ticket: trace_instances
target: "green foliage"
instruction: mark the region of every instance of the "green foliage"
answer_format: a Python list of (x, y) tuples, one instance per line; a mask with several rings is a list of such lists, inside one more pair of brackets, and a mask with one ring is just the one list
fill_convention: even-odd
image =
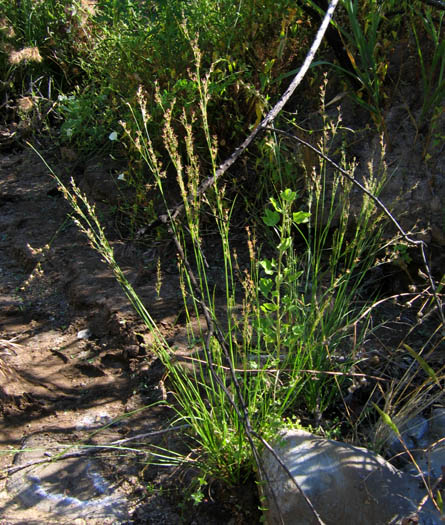
[[(89, 129), (101, 128), (102, 92), (112, 93), (115, 98), (113, 110), (125, 117), (126, 103), (135, 104), (137, 89), (141, 86), (153, 100), (157, 86), (166, 106), (175, 98), (178, 108), (196, 111), (200, 101), (196, 86), (189, 78), (188, 69), (193, 60), (191, 40), (195, 39), (203, 52), (202, 70), (205, 74), (213, 63), (212, 81), (210, 86), (209, 121), (222, 146), (232, 146), (253, 125), (257, 124), (269, 106), (283, 92), (288, 76), (294, 73), (311, 31), (311, 21), (292, 0), (246, 0), (235, 4), (230, 0), (210, 0), (141, 2), (136, 0), (101, 0), (95, 3), (84, 0), (51, 0), (47, 2), (0, 0), (0, 10), (3, 14), (0, 30), (0, 68), (3, 80), (0, 88), (11, 96), (39, 91), (39, 95), (48, 97), (70, 93), (76, 88), (93, 101)], [(343, 0), (336, 26), (342, 38), (352, 69), (347, 71), (334, 63), (335, 70), (357, 81), (363, 88), (353, 94), (357, 102), (370, 111), (378, 127), (385, 129), (384, 117), (386, 100), (390, 94), (387, 73), (394, 41), (399, 40), (408, 32), (413, 33), (419, 60), (424, 96), (419, 128), (431, 112), (437, 117), (437, 108), (443, 94), (444, 74), (442, 27), (443, 13), (419, 1), (412, 2)], [(150, 108), (154, 118), (151, 131), (156, 137), (162, 115), (154, 102)], [(17, 52), (34, 49), (34, 53), (24, 53), (21, 59)], [(97, 135), (102, 139), (107, 135), (101, 132)], [(78, 134), (78, 145), (83, 138)], [(318, 65), (328, 63), (321, 59)], [(316, 1), (311, 4), (318, 9)]]
[(386, 75), (387, 65), (384, 55), (381, 51), (382, 47), (381, 37), (379, 30), (380, 25), (383, 19), (383, 7), (376, 0), (369, 2), (366, 12), (366, 20), (360, 25), (359, 0), (344, 0), (343, 4), (348, 14), (351, 33), (342, 28), (342, 32), (348, 43), (354, 49), (352, 62), (355, 71), (356, 77), (362, 85), (367, 95), (367, 101), (363, 100), (360, 96), (356, 99), (381, 121), (382, 115), (382, 103), (383, 91), (382, 86)]
[[(148, 168), (167, 207), (165, 184), (167, 167), (161, 160), (166, 157), (175, 173), (184, 206), (185, 222), (171, 221), (170, 226), (180, 257), (180, 283), (190, 338), (191, 353), (178, 360), (117, 264), (94, 209), (74, 185), (70, 190), (57, 181), (77, 215), (77, 224), (111, 268), (130, 301), (155, 337), (155, 349), (168, 372), (169, 390), (175, 398), (172, 406), (180, 422), (187, 424), (194, 447), (193, 464), (201, 470), (199, 487), (191, 493), (192, 499), (199, 504), (202, 486), (210, 476), (235, 485), (252, 471), (255, 456), (248, 445), (246, 417), (250, 420), (249, 428), (266, 439), (273, 438), (284, 420), (304, 410), (317, 418), (329, 408), (338, 395), (366, 329), (366, 304), (354, 305), (363, 277), (372, 265), (379, 247), (379, 217), (371, 200), (364, 196), (357, 216), (355, 234), (347, 238), (351, 217), (349, 206), (350, 186), (337, 175), (328, 174), (327, 166), (321, 162), (320, 174), (307, 183), (307, 211), (296, 208), (297, 192), (289, 188), (278, 192), (264, 209), (263, 221), (275, 234), (271, 258), (259, 257), (254, 236), (248, 235), (249, 268), (243, 274), (239, 269), (238, 257), (231, 245), (231, 216), (233, 209), (222, 186), (202, 197), (197, 191), (202, 176), (195, 133), (198, 122), (207, 146), (209, 168), (214, 175), (217, 168), (217, 143), (210, 131), (208, 112), (211, 99), (212, 71), (202, 76), (200, 49), (193, 42), (195, 72), (189, 75), (199, 95), (199, 114), (192, 119), (184, 108), (180, 117), (181, 135), (177, 135), (174, 119), (174, 99), (164, 110), (162, 156), (155, 149), (149, 133), (151, 117), (147, 95), (139, 91), (140, 115), (135, 114), (134, 129), (122, 122), (125, 133)], [(222, 264), (222, 296), (218, 297), (210, 279), (203, 240), (204, 219), (207, 215), (214, 218)], [(325, 118), (321, 149), (326, 154), (337, 126)], [(378, 184), (371, 175), (367, 182), (369, 190), (378, 191)], [(160, 106), (165, 103), (159, 90), (155, 97)], [(166, 461), (166, 452), (158, 452), (158, 461)]]
[[(261, 314), (257, 319), (256, 326), (266, 348), (282, 365), (283, 369), (292, 370), (300, 380), (288, 382), (293, 388), (280, 393), (280, 397), (291, 403), (304, 400), (310, 412), (324, 411), (335, 398), (344, 379), (330, 377), (329, 370), (346, 371), (353, 364), (354, 348), (347, 356), (343, 355), (344, 344), (348, 345), (348, 330), (353, 326), (358, 327), (358, 320), (363, 318), (364, 307), (354, 307), (364, 275), (374, 263), (379, 247), (380, 216), (375, 212), (374, 205), (364, 198), (358, 216), (355, 236), (350, 238), (347, 232), (351, 229), (349, 205), (350, 185), (341, 180), (340, 175), (330, 174), (327, 179), (326, 167), (322, 162), (320, 178), (308, 179), (309, 201), (309, 212), (292, 212), (292, 204), (296, 198), (296, 193), (289, 190), (282, 191), (280, 199), (271, 198), (272, 208), (265, 211), (263, 221), (277, 233), (276, 258), (259, 261), (264, 276), (259, 279), (258, 287), (264, 298), (260, 308)], [(298, 230), (306, 250), (297, 258), (293, 230)], [(322, 143), (322, 151), (327, 152), (329, 138), (326, 134)], [(378, 185), (370, 178), (368, 182), (378, 193)], [(312, 370), (312, 376), (302, 375), (300, 370)], [(371, 240), (364, 231), (373, 231), (375, 236)], [(325, 130), (332, 129), (325, 120)], [(326, 253), (330, 254), (328, 262), (325, 257)], [(380, 182), (385, 177), (381, 173)], [(300, 226), (306, 223), (305, 230)]]
[(67, 142), (76, 146), (78, 150), (85, 152), (96, 152), (107, 145), (107, 139), (110, 134), (110, 130), (118, 128), (118, 124), (114, 109), (113, 97), (108, 90), (104, 89), (79, 91), (81, 90), (77, 89), (71, 94), (67, 95), (59, 95), (58, 99), (58, 103), (56, 107), (59, 114), (63, 119), (60, 131), (62, 142)]
[[(136, 91), (141, 86), (152, 98), (158, 85), (165, 106), (175, 98), (178, 108), (197, 108), (199, 97), (194, 84), (190, 81), (188, 69), (193, 60), (192, 40), (197, 39), (197, 45), (203, 51), (202, 71), (206, 72), (214, 63), (211, 86), (212, 100), (209, 106), (209, 119), (216, 134), (227, 142), (243, 132), (264, 113), (269, 98), (281, 93), (281, 85), (271, 83), (280, 70), (286, 70), (289, 58), (297, 53), (300, 35), (296, 30), (297, 15), (293, 3), (288, 0), (276, 2), (241, 2), (235, 10), (232, 1), (197, 0), (185, 3), (178, 0), (158, 3), (150, 9), (128, 1), (125, 16), (112, 15), (103, 1), (95, 19), (100, 26), (94, 53), (82, 66), (90, 75), (98, 77), (125, 100), (133, 102)], [(153, 103), (149, 110), (154, 113), (157, 107)]]

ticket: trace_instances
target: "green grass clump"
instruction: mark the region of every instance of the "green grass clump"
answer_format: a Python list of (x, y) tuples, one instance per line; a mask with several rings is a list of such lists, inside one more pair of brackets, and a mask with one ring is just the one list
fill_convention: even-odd
[[(373, 265), (379, 246), (380, 217), (372, 200), (364, 196), (356, 218), (357, 232), (350, 237), (350, 186), (333, 173), (333, 184), (329, 183), (327, 167), (322, 162), (320, 172), (308, 186), (309, 201), (304, 211), (296, 208), (297, 193), (290, 189), (280, 191), (263, 210), (262, 219), (266, 227), (273, 230), (275, 238), (268, 250), (271, 257), (260, 257), (254, 236), (248, 236), (249, 265), (244, 272), (239, 269), (239, 258), (232, 246), (231, 214), (233, 209), (221, 185), (202, 195), (197, 190), (201, 175), (200, 159), (197, 152), (193, 125), (184, 109), (180, 120), (185, 151), (182, 155), (179, 138), (172, 123), (173, 103), (165, 110), (163, 126), (164, 155), (158, 155), (148, 132), (150, 117), (146, 95), (139, 91), (140, 114), (135, 113), (136, 134), (123, 122), (124, 130), (146, 163), (161, 196), (165, 198), (165, 167), (160, 159), (167, 155), (175, 172), (184, 207), (184, 220), (167, 219), (179, 256), (180, 280), (192, 351), (181, 360), (168, 346), (117, 265), (93, 210), (77, 189), (63, 191), (78, 214), (81, 228), (111, 267), (133, 305), (156, 336), (155, 348), (165, 365), (177, 420), (189, 425), (193, 451), (190, 457), (203, 478), (217, 478), (236, 485), (255, 468), (256, 452), (248, 445), (261, 447), (261, 440), (273, 437), (285, 419), (293, 420), (303, 414), (318, 422), (325, 411), (332, 407), (348, 380), (346, 375), (355, 361), (355, 353), (366, 332), (366, 302), (357, 302), (361, 284), (368, 269)], [(193, 48), (197, 69), (191, 76), (200, 94), (200, 114), (196, 116), (207, 144), (211, 173), (217, 170), (217, 142), (210, 132), (208, 109), (211, 96), (210, 74), (201, 75), (199, 49), (196, 42)], [(207, 216), (213, 217), (215, 230), (218, 234), (222, 276), (222, 291), (217, 291), (210, 281), (203, 235), (209, 229)], [(330, 141), (329, 130), (337, 129), (326, 121), (320, 147), (326, 154)], [(378, 191), (378, 183), (371, 175), (367, 183), (370, 190)]]

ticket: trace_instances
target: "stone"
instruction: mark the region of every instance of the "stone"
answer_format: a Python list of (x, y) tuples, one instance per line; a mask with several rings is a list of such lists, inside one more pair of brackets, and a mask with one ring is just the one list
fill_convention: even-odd
[[(421, 416), (417, 415), (410, 419), (405, 421), (402, 425), (398, 426), (403, 442), (409, 451), (414, 452), (428, 446), (429, 432), (428, 434), (429, 427), (428, 420)], [(396, 456), (400, 460), (407, 462), (409, 462), (409, 458), (400, 440), (391, 429), (389, 436), (389, 452), (392, 456)]]
[(431, 418), (430, 423), (430, 430), (431, 434), (435, 436), (437, 439), (441, 439), (445, 437), (445, 408), (440, 407), (433, 409)]
[(84, 330), (80, 330), (77, 334), (77, 339), (89, 339), (92, 337), (92, 333), (90, 329), (82, 329)]
[[(302, 430), (294, 429), (283, 431), (278, 441), (273, 445), (274, 449), (290, 471), (295, 481), (313, 505), (326, 525), (377, 525), (400, 524), (409, 517), (415, 516), (419, 504), (425, 496), (425, 490), (421, 488), (418, 478), (398, 470), (382, 457), (366, 449), (345, 443), (322, 438)], [(262, 482), (261, 490), (266, 499), (265, 519), (268, 525), (281, 524), (280, 512), (285, 525), (311, 525), (319, 523), (295, 485), (270, 452), (266, 451), (263, 455), (264, 467), (269, 483)], [(432, 503), (428, 501), (418, 514), (418, 525), (435, 525), (441, 523), (439, 513), (435, 511)]]

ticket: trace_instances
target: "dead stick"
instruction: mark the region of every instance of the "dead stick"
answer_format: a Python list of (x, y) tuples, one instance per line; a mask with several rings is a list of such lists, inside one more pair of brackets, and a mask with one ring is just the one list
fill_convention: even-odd
[(85, 449), (79, 450), (74, 452), (70, 452), (27, 462), (20, 465), (13, 466), (3, 469), (4, 473), (0, 478), (1, 479), (31, 466), (57, 461), (85, 456), (110, 448), (114, 448), (128, 442), (164, 434), (169, 432), (182, 430), (191, 426), (186, 424), (157, 431), (135, 435), (131, 437), (118, 440), (102, 445), (93, 445)]

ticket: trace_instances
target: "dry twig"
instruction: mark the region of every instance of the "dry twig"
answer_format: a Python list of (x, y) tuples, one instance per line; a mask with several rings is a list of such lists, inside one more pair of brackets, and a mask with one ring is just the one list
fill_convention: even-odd
[(0, 475), (0, 480), (19, 471), (32, 466), (68, 459), (83, 457), (108, 449), (114, 449), (120, 447), (122, 444), (134, 441), (156, 436), (175, 431), (181, 431), (191, 426), (187, 424), (181, 425), (156, 431), (140, 434), (101, 445), (93, 445), (83, 449), (56, 455), (31, 461), (18, 465), (16, 465), (3, 469), (4, 474)]

